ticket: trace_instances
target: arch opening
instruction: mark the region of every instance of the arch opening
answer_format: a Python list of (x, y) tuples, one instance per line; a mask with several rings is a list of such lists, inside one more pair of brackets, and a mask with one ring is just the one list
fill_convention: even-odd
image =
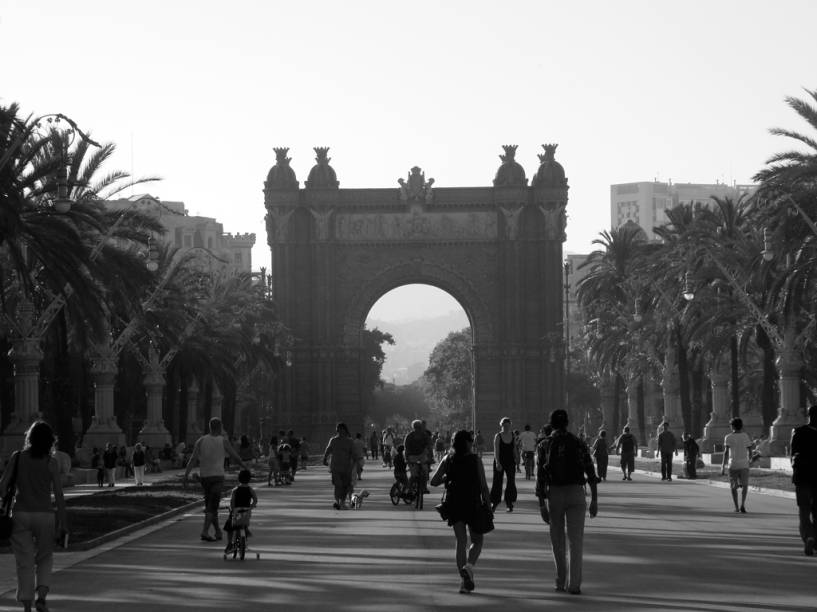
[[(404, 433), (413, 418), (426, 419), (430, 430), (443, 433), (473, 427), (475, 416), (475, 384), (473, 348), (475, 335), (472, 317), (463, 301), (437, 284), (411, 282), (397, 284), (375, 297), (366, 310), (360, 326), (361, 344), (363, 348), (362, 379), (366, 387), (364, 391), (365, 420), (369, 425), (381, 429), (389, 425)], [(371, 379), (379, 366), (377, 380)], [(379, 357), (369, 362), (374, 351)], [(379, 341), (382, 353), (375, 352)]]

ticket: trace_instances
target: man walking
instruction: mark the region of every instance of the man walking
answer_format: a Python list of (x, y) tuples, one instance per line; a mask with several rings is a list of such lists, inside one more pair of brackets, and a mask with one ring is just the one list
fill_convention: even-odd
[[(210, 542), (221, 540), (223, 536), (218, 519), (218, 509), (221, 498), (225, 476), (225, 461), (229, 456), (240, 465), (243, 470), (248, 468), (227, 438), (223, 435), (222, 421), (215, 417), (209, 420), (209, 433), (199, 438), (196, 442), (190, 459), (187, 464), (183, 480), (185, 488), (191, 471), (198, 464), (200, 480), (203, 491), (205, 510), (204, 522), (200, 540)], [(209, 528), (212, 524), (214, 531), (214, 536), (209, 536)]]
[(369, 439), (369, 444), (371, 455), (372, 460), (378, 459), (378, 453), (381, 441), (381, 438), (373, 424), (371, 432)]
[(592, 454), (596, 461), (597, 469), (597, 474), (600, 481), (606, 481), (609, 450), (606, 435), (606, 430), (601, 430), (598, 437), (594, 442), (592, 449)]
[(677, 442), (674, 434), (669, 430), (669, 422), (663, 422), (661, 427), (662, 431), (658, 434), (657, 441), (658, 448), (661, 460), (661, 465), (662, 481), (672, 481), (672, 472), (673, 456), (678, 454)]
[(526, 424), (519, 437), (521, 454), (525, 467), (525, 476), (526, 480), (530, 480), (533, 476), (534, 468), (534, 460), (537, 443), (536, 435), (531, 429), (530, 425)]
[(625, 426), (622, 433), (616, 441), (616, 453), (620, 455), (620, 463), (623, 475), (623, 480), (628, 481), (632, 481), (631, 475), (634, 470), (635, 462), (635, 456), (638, 445), (635, 436), (630, 431), (630, 426)]
[[(745, 504), (748, 493), (750, 454), (754, 445), (752, 440), (743, 430), (743, 423), (741, 418), (737, 417), (730, 420), (731, 432), (724, 437), (724, 452), (721, 475), (724, 475), (728, 464), (731, 493), (735, 508), (735, 512), (746, 513)], [(742, 494), (740, 506), (738, 506), (737, 488), (742, 487)]]
[(791, 458), (793, 469), (793, 482), (795, 486), (799, 518), (799, 531), (805, 547), (804, 551), (806, 556), (814, 556), (816, 547), (815, 543), (817, 522), (817, 405), (812, 405), (808, 410), (808, 423), (794, 430), (791, 439)]
[[(589, 510), (591, 518), (596, 516), (598, 511), (597, 490), (597, 480), (591, 456), (585, 443), (567, 430), (569, 416), (565, 410), (557, 409), (552, 412), (550, 420), (554, 432), (537, 446), (537, 479), (536, 492), (540, 502), (540, 513), (544, 521), (550, 525), (550, 536), (557, 573), (555, 588), (557, 592), (581, 593), (584, 524), (587, 507), (584, 485), (588, 484), (592, 495)], [(565, 529), (570, 550), (569, 573), (565, 541)]]
[(345, 499), (350, 495), (352, 487), (352, 474), (362, 457), (356, 447), (351, 438), (348, 428), (345, 423), (338, 423), (336, 427), (336, 435), (331, 438), (324, 453), (323, 464), (330, 466), (331, 479), (334, 486), (334, 496), (335, 500), (333, 507), (338, 510), (349, 509)]

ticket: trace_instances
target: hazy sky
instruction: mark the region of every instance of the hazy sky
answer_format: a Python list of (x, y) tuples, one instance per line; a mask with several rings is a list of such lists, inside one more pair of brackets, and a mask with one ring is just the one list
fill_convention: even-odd
[(101, 140), (117, 142), (120, 150), (109, 167), (165, 177), (147, 190), (163, 199), (184, 201), (191, 213), (217, 217), (228, 231), (255, 231), (254, 267), (267, 263), (262, 186), (274, 158), (272, 146), (288, 146), (300, 182), (314, 163), (312, 146), (328, 146), (342, 188), (394, 186), (413, 164), (421, 166), (437, 186), (491, 185), (502, 144), (519, 144), (517, 158), (532, 176), (542, 143), (555, 142), (571, 183), (567, 250), (587, 251), (593, 238), (609, 224), (609, 184), (657, 178), (679, 182), (749, 181), (767, 157), (789, 144), (766, 133), (769, 126), (801, 127), (782, 99), (817, 87), (814, 1), (622, 1), (438, 2), (184, 1), (0, 0), (0, 103), (19, 102), (27, 113), (64, 112)]

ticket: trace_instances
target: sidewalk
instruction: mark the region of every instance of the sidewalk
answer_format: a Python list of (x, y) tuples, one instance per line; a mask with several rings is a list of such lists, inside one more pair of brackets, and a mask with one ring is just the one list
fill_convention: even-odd
[[(433, 490), (422, 513), (404, 504), (393, 506), (387, 496), (393, 479), (389, 470), (368, 466), (361, 485), (372, 493), (359, 511), (333, 511), (332, 492), (326, 470), (310, 466), (291, 486), (274, 488), (258, 485), (259, 507), (254, 513), (251, 547), (262, 555), (258, 561), (250, 554), (245, 562), (221, 560), (221, 546), (199, 541), (201, 513), (197, 511), (91, 552), (57, 554), (58, 570), (53, 580), (50, 607), (54, 612), (112, 610), (119, 612), (225, 610), (249, 608), (334, 611), (535, 610), (565, 608), (596, 611), (626, 610), (722, 612), (753, 610), (799, 612), (815, 610), (817, 559), (804, 557), (796, 529), (796, 510), (791, 500), (750, 493), (747, 516), (733, 514), (728, 491), (687, 481), (662, 482), (656, 478), (638, 477), (633, 482), (609, 481), (600, 485), (599, 517), (586, 520), (583, 595), (576, 597), (552, 592), (554, 574), (547, 531), (540, 519), (531, 481), (519, 480), (520, 498), (512, 514), (497, 512), (496, 531), (486, 536), (485, 548), (476, 569), (476, 593), (459, 595), (452, 532), (433, 510), (440, 493)], [(0, 612), (17, 610), (12, 591), (0, 595)], [(7, 561), (1, 569), (6, 577), (13, 568)]]

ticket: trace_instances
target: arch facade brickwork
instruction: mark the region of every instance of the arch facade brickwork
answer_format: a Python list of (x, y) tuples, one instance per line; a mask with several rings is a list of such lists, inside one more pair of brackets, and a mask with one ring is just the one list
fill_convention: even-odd
[(444, 289), (459, 301), (470, 319), (474, 336), (476, 427), (491, 433), (502, 415), (508, 415), (518, 424), (540, 425), (549, 411), (564, 404), (564, 370), (562, 354), (562, 257), (568, 188), (563, 169), (553, 160), (554, 145), (541, 156), (537, 176), (530, 187), (508, 146), (493, 187), (434, 188), (417, 167), (393, 189), (340, 189), (324, 148), (317, 151), (320, 171), (313, 170), (306, 188), (299, 189), (284, 149), (275, 149), (278, 159), (265, 184), (266, 223), (271, 254), (271, 289), (282, 318), (296, 338), (290, 366), (276, 383), (273, 418), (280, 427), (292, 427), (321, 441), (341, 419), (354, 431), (364, 431), (364, 403), (361, 385), (361, 331), (369, 310), (382, 295), (399, 286), (422, 282)]

